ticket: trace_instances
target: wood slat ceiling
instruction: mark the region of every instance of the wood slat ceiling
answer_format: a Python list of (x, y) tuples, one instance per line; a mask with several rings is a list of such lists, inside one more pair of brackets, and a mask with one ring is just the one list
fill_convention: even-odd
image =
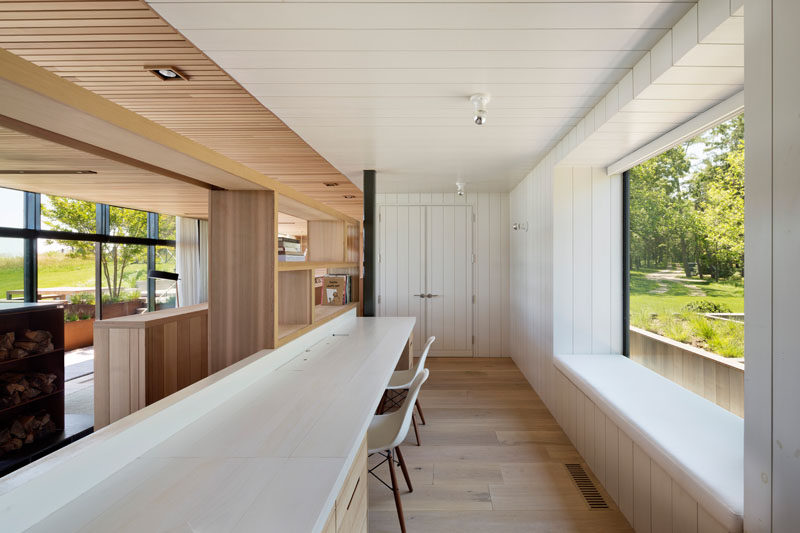
[[(47, 194), (67, 196), (88, 201), (108, 203), (112, 205), (194, 218), (208, 218), (208, 193), (206, 189), (69, 147), (5, 128), (0, 127), (0, 170), (51, 171), (92, 171), (96, 174), (0, 174), (0, 187), (41, 192)], [(142, 187), (154, 192), (147, 197), (147, 202), (138, 201)]]
[[(270, 177), (274, 178), (360, 221), (362, 213), (362, 195), (359, 189), (314, 150), (308, 144), (174, 29), (165, 22), (142, 0), (75, 1), (71, 0), (0, 2), (0, 46), (19, 56)], [(177, 67), (189, 77), (188, 81), (160, 81), (143, 67), (167, 65)], [(326, 187), (325, 182), (339, 183), (337, 187)]]

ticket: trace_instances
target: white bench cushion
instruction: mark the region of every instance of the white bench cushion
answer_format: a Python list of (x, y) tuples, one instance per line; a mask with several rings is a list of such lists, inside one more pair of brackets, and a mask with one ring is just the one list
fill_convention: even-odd
[(556, 355), (555, 366), (580, 389), (627, 434), (712, 516), (730, 531), (741, 531), (743, 510), (743, 464), (744, 420), (622, 355)]

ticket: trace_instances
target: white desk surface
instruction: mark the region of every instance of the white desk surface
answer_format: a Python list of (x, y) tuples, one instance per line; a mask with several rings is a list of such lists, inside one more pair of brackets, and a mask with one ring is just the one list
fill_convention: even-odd
[[(388, 381), (415, 323), (413, 318), (357, 318), (345, 316), (332, 322), (324, 336), (318, 335), (308, 347), (292, 343), (237, 369), (232, 375), (248, 372), (251, 383), (169, 436), (153, 437), (153, 445), (46, 517), (34, 524), (28, 532), (194, 532), (263, 531), (308, 533), (322, 529)], [(297, 353), (285, 356), (282, 365), (270, 368), (256, 364), (264, 357), (270, 357), (287, 347)], [(200, 388), (204, 394), (224, 384), (225, 378)], [(197, 393), (180, 400), (183, 406), (190, 405)], [(0, 483), (0, 522), (4, 513), (2, 487)], [(157, 415), (170, 412), (171, 405)], [(67, 458), (59, 466), (69, 466)]]

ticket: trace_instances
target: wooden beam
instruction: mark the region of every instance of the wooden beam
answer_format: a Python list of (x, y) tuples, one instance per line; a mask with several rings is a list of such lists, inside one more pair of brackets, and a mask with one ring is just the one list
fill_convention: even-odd
[(0, 126), (28, 135), (52, 142), (87, 153), (98, 156), (172, 179), (210, 190), (218, 190), (219, 188), (210, 184), (133, 158), (56, 133), (0, 114)]
[[(0, 48), (0, 78), (52, 101), (78, 111), (94, 119), (99, 119), (109, 130), (120, 129), (136, 138), (165, 147), (184, 159), (189, 158), (221, 172), (221, 176), (227, 175), (248, 182), (252, 187), (242, 184), (237, 188), (262, 188), (272, 190), (282, 195), (296, 200), (342, 220), (356, 222), (352, 218), (274, 179), (254, 170), (176, 132), (158, 124), (130, 110), (5, 50)], [(44, 129), (48, 129), (44, 123), (53, 119), (41, 111), (32, 121), (23, 116), (19, 107), (14, 107), (12, 102), (2, 98), (0, 102), (0, 113), (23, 122), (30, 122)], [(82, 124), (60, 124), (60, 128), (74, 127), (80, 129)], [(220, 183), (211, 183), (215, 186), (229, 188)], [(38, 108), (30, 108), (26, 111), (32, 114)], [(101, 132), (93, 131), (95, 135)]]

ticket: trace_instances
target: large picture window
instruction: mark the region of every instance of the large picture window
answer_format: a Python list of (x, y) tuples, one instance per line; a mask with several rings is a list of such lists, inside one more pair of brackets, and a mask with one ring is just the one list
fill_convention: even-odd
[(740, 115), (637, 166), (625, 173), (627, 281), (627, 349), (629, 357), (740, 415), (744, 365), (744, 153), (744, 116)]

